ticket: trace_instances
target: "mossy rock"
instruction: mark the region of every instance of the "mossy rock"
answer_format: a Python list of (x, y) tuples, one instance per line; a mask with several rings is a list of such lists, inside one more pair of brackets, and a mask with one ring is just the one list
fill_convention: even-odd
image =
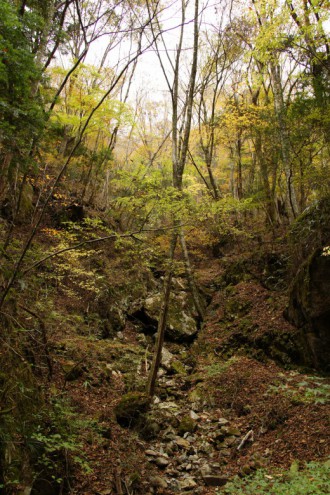
[(196, 430), (197, 426), (196, 421), (191, 418), (190, 416), (186, 415), (181, 420), (177, 430), (179, 435), (183, 436), (186, 433), (192, 433)]
[(146, 394), (139, 392), (132, 392), (125, 394), (115, 408), (115, 414), (117, 421), (121, 426), (128, 427), (133, 427), (137, 425), (140, 417), (144, 413), (148, 410), (150, 403), (150, 398)]
[(187, 374), (186, 370), (184, 366), (180, 361), (177, 360), (172, 362), (170, 368), (170, 372), (175, 375), (180, 374), (178, 375), (183, 375)]
[[(193, 314), (192, 306), (189, 300), (185, 294), (181, 292), (178, 294), (171, 294), (166, 331), (166, 339), (176, 342), (192, 342), (196, 336), (198, 331), (198, 326)], [(163, 296), (160, 292), (147, 298), (144, 302), (143, 311), (135, 313), (135, 317), (143, 321), (147, 329), (157, 328), (157, 323), (162, 302)]]

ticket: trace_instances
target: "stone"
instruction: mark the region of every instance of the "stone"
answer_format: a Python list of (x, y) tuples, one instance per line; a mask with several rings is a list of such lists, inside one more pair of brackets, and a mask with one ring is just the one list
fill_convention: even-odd
[(112, 290), (108, 289), (101, 293), (98, 297), (96, 302), (97, 306), (97, 311), (99, 315), (103, 321), (103, 328), (101, 333), (101, 337), (106, 339), (107, 338), (116, 336), (116, 332), (121, 332), (125, 329), (126, 319), (123, 309), (117, 304), (113, 304), (113, 298), (111, 295), (111, 291)]
[[(178, 480), (172, 478), (169, 482), (168, 488), (173, 492), (179, 492), (180, 490), (180, 486)], [(173, 476), (177, 476), (178, 475), (177, 471)]]
[(189, 477), (179, 482), (180, 489), (183, 491), (185, 491), (193, 489), (197, 487), (197, 483), (196, 482), (193, 478)]
[(190, 442), (183, 438), (179, 437), (178, 436), (175, 440), (176, 445), (177, 445), (181, 448), (186, 450), (190, 448)]
[(199, 419), (198, 413), (197, 415), (192, 409), (189, 414), (191, 418), (192, 419), (196, 421)]
[(188, 432), (188, 433), (192, 433), (196, 430), (197, 426), (197, 425), (196, 421), (191, 418), (190, 416), (186, 415), (181, 420), (179, 425), (178, 430), (179, 435), (183, 435)]
[(174, 356), (167, 348), (163, 346), (162, 351), (161, 363), (164, 368), (169, 369), (172, 361), (174, 360)]
[(186, 375), (187, 373), (187, 372), (184, 366), (180, 361), (176, 360), (172, 362), (169, 370), (172, 374), (177, 375)]
[(200, 472), (202, 476), (203, 477), (207, 476), (211, 474), (212, 470), (211, 466), (209, 464), (205, 464), (200, 468)]
[(220, 430), (221, 434), (225, 435), (226, 436), (241, 436), (241, 433), (237, 428), (228, 426), (222, 426)]
[(165, 447), (164, 450), (167, 455), (171, 455), (178, 450), (178, 449), (177, 445), (173, 442), (169, 442)]
[(151, 461), (155, 463), (158, 467), (162, 469), (168, 466), (170, 462), (167, 458), (163, 457), (155, 457), (157, 458), (153, 458)]
[(145, 454), (149, 456), (156, 457), (160, 455), (159, 452), (154, 451), (154, 450), (149, 449), (145, 451)]
[(170, 402), (163, 402), (158, 405), (158, 408), (161, 409), (179, 410), (179, 406), (174, 402), (168, 401)]
[(167, 441), (171, 441), (178, 437), (176, 436), (175, 431), (172, 427), (167, 427), (165, 431), (164, 429), (163, 436), (163, 438)]
[(158, 421), (152, 413), (145, 413), (147, 414), (143, 414), (143, 418), (139, 421), (139, 432), (141, 437), (145, 440), (151, 440), (157, 437), (161, 430), (161, 426)]

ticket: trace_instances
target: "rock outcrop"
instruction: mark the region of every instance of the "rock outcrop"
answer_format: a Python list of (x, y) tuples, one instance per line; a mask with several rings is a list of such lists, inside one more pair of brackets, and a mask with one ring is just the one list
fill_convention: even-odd
[(288, 309), (286, 313), (288, 320), (301, 330), (303, 338), (310, 352), (304, 357), (305, 364), (310, 365), (322, 371), (329, 371), (330, 363), (330, 256), (325, 249), (317, 249), (313, 254), (302, 266), (298, 272), (292, 287), (290, 297)]

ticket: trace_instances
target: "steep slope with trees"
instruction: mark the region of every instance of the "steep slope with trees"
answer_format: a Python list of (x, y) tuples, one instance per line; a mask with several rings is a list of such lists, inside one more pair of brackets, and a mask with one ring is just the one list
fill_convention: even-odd
[[(200, 493), (205, 494), (273, 493), (328, 494), (327, 406), (329, 399), (329, 264), (330, 258), (329, 109), (329, 1), (231, 0), (215, 5), (192, 2), (139, 2), (3, 0), (0, 7), (0, 491), (7, 495)], [(162, 74), (166, 89), (158, 92), (139, 87), (139, 61), (153, 53), (151, 74)]]

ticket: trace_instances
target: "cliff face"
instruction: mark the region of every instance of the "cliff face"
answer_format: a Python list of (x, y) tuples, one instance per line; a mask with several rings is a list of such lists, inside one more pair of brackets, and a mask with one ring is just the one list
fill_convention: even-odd
[(310, 352), (305, 358), (305, 363), (323, 371), (329, 371), (330, 361), (330, 256), (322, 249), (317, 249), (301, 267), (295, 279), (290, 295), (287, 317), (289, 321), (301, 330), (302, 337), (305, 341)]

